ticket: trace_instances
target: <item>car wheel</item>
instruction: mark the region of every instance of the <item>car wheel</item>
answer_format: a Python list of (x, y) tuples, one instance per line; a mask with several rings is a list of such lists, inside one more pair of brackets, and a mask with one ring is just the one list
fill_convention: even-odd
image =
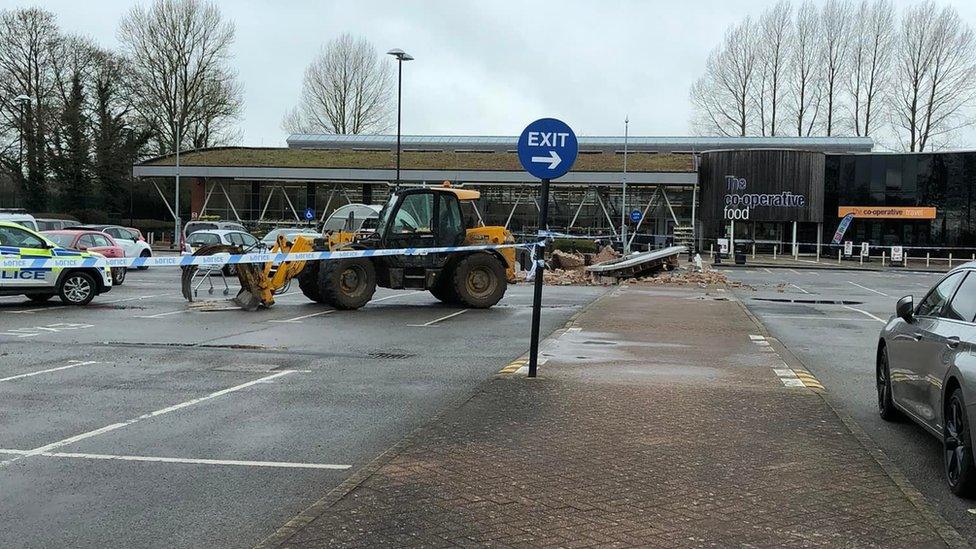
[(973, 496), (976, 485), (976, 472), (974, 468), (972, 446), (963, 394), (961, 388), (956, 388), (952, 393), (946, 405), (944, 421), (943, 450), (946, 479), (951, 491), (958, 496)]
[(53, 298), (55, 294), (51, 293), (47, 293), (45, 294), (29, 294), (25, 296), (29, 299), (34, 302), (45, 302)]
[(117, 267), (111, 269), (112, 279), (113, 285), (118, 286), (122, 285), (126, 279), (127, 271), (127, 267)]
[(76, 305), (80, 306), (89, 304), (96, 294), (96, 286), (94, 278), (90, 275), (84, 272), (77, 271), (67, 274), (61, 282), (58, 293), (62, 302), (69, 305)]
[(900, 418), (900, 414), (893, 404), (890, 373), (887, 348), (883, 346), (878, 354), (876, 370), (876, 382), (878, 401), (878, 408), (880, 417), (886, 421), (895, 421)]
[[(144, 250), (140, 253), (140, 257), (146, 258), (151, 257), (151, 252), (148, 250)], [(139, 269), (137, 270), (146, 270), (150, 267), (146, 266), (142, 266), (137, 268)]]

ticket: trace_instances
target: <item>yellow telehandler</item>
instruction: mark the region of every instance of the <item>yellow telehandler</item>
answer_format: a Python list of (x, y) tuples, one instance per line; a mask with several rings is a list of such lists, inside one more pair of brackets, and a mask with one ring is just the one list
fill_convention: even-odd
[[(439, 300), (471, 308), (489, 308), (503, 297), (508, 283), (515, 283), (515, 248), (498, 249), (447, 253), (404, 254), (308, 261), (286, 261), (279, 264), (237, 264), (237, 273), (242, 289), (235, 300), (241, 307), (251, 310), (272, 305), (276, 294), (285, 292), (293, 279), (297, 279), (301, 290), (309, 299), (341, 309), (359, 309), (370, 301), (377, 286), (386, 288), (427, 290)], [(379, 250), (511, 244), (515, 241), (508, 229), (498, 226), (465, 227), (461, 204), (478, 200), (479, 191), (455, 188), (446, 183), (439, 187), (410, 188), (394, 192), (379, 214), (375, 231), (334, 231), (314, 239), (298, 236), (290, 244), (281, 235), (270, 252), (296, 253), (314, 251)], [(234, 246), (216, 245), (202, 248), (193, 255), (238, 254), (244, 251)], [(183, 272), (183, 295), (192, 302), (192, 283), (197, 267), (188, 265)]]

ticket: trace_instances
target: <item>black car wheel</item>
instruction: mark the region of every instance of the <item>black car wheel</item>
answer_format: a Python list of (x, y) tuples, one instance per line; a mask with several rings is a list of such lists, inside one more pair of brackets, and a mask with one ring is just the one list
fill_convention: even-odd
[(92, 301), (96, 294), (96, 284), (94, 278), (85, 272), (78, 271), (76, 272), (71, 272), (64, 276), (58, 289), (58, 293), (62, 302), (69, 305), (86, 305)]
[(119, 286), (123, 284), (126, 278), (127, 272), (127, 267), (116, 267), (111, 269), (112, 281), (114, 286)]
[(893, 404), (889, 364), (887, 348), (882, 346), (878, 354), (876, 373), (876, 383), (879, 414), (881, 418), (887, 421), (895, 421), (900, 418), (900, 414)]
[(964, 399), (961, 388), (956, 388), (950, 396), (945, 408), (943, 446), (944, 450), (944, 462), (946, 479), (951, 491), (955, 494), (961, 496), (973, 496), (976, 485), (976, 470), (974, 472), (973, 453)]

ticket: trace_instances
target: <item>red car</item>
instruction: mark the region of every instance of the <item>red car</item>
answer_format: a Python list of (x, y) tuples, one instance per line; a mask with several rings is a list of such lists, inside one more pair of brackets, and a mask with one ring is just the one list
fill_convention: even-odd
[[(98, 253), (107, 258), (125, 258), (124, 249), (109, 235), (101, 232), (85, 230), (53, 230), (49, 231), (42, 231), (43, 235), (58, 245), (67, 248)], [(112, 267), (112, 273), (113, 285), (122, 285), (126, 277), (126, 267)]]

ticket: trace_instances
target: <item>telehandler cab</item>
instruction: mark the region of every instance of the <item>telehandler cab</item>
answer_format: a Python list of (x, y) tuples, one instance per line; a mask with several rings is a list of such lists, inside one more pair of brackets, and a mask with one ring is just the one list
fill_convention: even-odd
[[(295, 277), (304, 295), (313, 301), (328, 304), (338, 309), (359, 309), (371, 300), (377, 286), (386, 288), (427, 290), (441, 301), (471, 308), (489, 308), (503, 297), (508, 283), (515, 282), (515, 252), (512, 247), (492, 250), (364, 257), (309, 261), (287, 261), (280, 264), (238, 264), (237, 271), (242, 288), (235, 301), (245, 309), (272, 306), (275, 295), (285, 292)], [(515, 243), (511, 233), (502, 226), (465, 227), (461, 204), (478, 200), (479, 191), (454, 188), (446, 184), (439, 187), (410, 188), (394, 192), (380, 213), (376, 230), (358, 233), (341, 231), (327, 233), (321, 238), (296, 237), (291, 246), (281, 236), (270, 252), (296, 253), (314, 251), (376, 250), (506, 244)], [(235, 254), (244, 252), (240, 248), (220, 245), (202, 248), (193, 255)], [(183, 295), (192, 302), (192, 280), (197, 267), (184, 267), (183, 278)]]

